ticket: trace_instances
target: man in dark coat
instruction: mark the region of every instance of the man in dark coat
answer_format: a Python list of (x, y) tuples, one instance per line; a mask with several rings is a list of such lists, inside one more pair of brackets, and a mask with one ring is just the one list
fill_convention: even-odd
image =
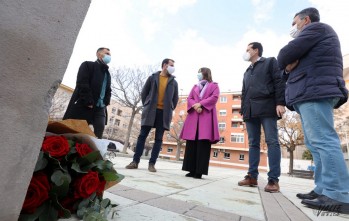
[(280, 145), (278, 138), (277, 120), (282, 117), (285, 111), (285, 104), (284, 95), (285, 83), (282, 79), (277, 66), (277, 62), (274, 57), (266, 58), (262, 57), (263, 49), (261, 43), (253, 42), (247, 46), (246, 54), (243, 56), (244, 60), (251, 62), (244, 75), (242, 93), (241, 113), (245, 122), (248, 135), (249, 147), (249, 168), (248, 173), (243, 180), (238, 182), (238, 186), (254, 186), (258, 185), (257, 181), (258, 175), (258, 169), (260, 158), (260, 148), (261, 126), (263, 126), (266, 141), (268, 148), (268, 160), (269, 164), (268, 183), (264, 189), (267, 192), (279, 192), (279, 178), (281, 171), (280, 165), (281, 157)]
[(108, 65), (111, 59), (110, 50), (107, 48), (99, 48), (96, 54), (98, 59), (94, 62), (90, 61), (83, 62), (80, 67), (78, 72), (76, 86), (63, 119), (82, 119), (93, 125), (95, 135), (100, 139), (102, 138), (104, 128), (107, 122), (107, 107), (110, 103), (111, 95), (111, 78)]
[(311, 151), (315, 165), (315, 188), (309, 193), (296, 195), (302, 199), (302, 204), (316, 209), (327, 210), (331, 208), (337, 210), (331, 212), (342, 213), (349, 213), (349, 176), (348, 172), (341, 149), (340, 141), (334, 127), (333, 108), (337, 108), (347, 101), (348, 97), (348, 91), (345, 87), (345, 83), (343, 79), (343, 63), (339, 40), (337, 35), (333, 29), (328, 25), (320, 22), (320, 16), (318, 10), (314, 8), (306, 8), (295, 15), (292, 25), (291, 34), (295, 39), (291, 41), (281, 49), (278, 56), (279, 68), (284, 70), (284, 75), (287, 80), (286, 93), (286, 105), (300, 114), (302, 123), (306, 146)]
[(140, 157), (142, 156), (146, 139), (151, 129), (152, 128), (156, 128), (155, 133), (155, 141), (152, 150), (148, 168), (149, 172), (156, 172), (155, 165), (157, 158), (158, 158), (162, 143), (162, 138), (165, 130), (169, 130), (173, 111), (176, 107), (178, 100), (178, 85), (173, 74), (174, 70), (174, 61), (171, 59), (164, 59), (162, 63), (162, 72), (159, 71), (151, 75), (147, 80), (143, 88), (141, 94), (143, 106), (141, 124), (141, 130), (137, 141), (135, 153), (132, 162), (125, 167), (128, 169), (137, 169), (140, 161)]

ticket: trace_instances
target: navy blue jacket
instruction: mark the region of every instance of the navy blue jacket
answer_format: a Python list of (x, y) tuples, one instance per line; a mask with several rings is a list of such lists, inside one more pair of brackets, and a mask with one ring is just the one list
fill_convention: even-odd
[(284, 90), (285, 92), (285, 81), (281, 77), (281, 75), (278, 71), (278, 67), (276, 59), (273, 57), (267, 58), (261, 57), (260, 60), (256, 61), (253, 66), (249, 66), (246, 71), (244, 75), (242, 91), (241, 114), (243, 115), (243, 119), (247, 120), (251, 118), (268, 117), (277, 117), (276, 109), (276, 105), (285, 105)]
[(339, 97), (340, 99), (335, 108), (337, 108), (346, 102), (348, 98), (348, 91), (345, 87), (345, 82), (343, 79), (343, 63), (339, 40), (337, 35), (330, 25), (318, 22), (313, 22), (306, 26), (298, 36), (281, 49), (277, 58), (278, 60), (279, 68), (283, 70), (288, 65), (299, 59), (299, 65), (288, 74), (284, 74), (287, 80), (285, 95), (287, 105), (292, 111), (294, 103), (310, 100)]

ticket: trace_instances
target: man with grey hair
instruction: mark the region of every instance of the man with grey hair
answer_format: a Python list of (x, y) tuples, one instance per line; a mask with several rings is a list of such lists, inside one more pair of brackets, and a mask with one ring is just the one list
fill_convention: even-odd
[(317, 8), (307, 8), (297, 13), (294, 17), (290, 34), (294, 39), (281, 49), (277, 58), (280, 69), (284, 70), (284, 76), (287, 80), (285, 93), (286, 103), (289, 109), (294, 110), (300, 114), (302, 123), (306, 146), (311, 151), (315, 165), (315, 187), (310, 193), (304, 194), (297, 194), (298, 198), (302, 199), (302, 204), (312, 208), (339, 213), (349, 213), (349, 174), (344, 159), (339, 138), (334, 128), (333, 109), (339, 107), (347, 101), (348, 97), (348, 91), (345, 87), (345, 83), (343, 79), (343, 63), (339, 40), (335, 31), (328, 25), (320, 22), (320, 16)]

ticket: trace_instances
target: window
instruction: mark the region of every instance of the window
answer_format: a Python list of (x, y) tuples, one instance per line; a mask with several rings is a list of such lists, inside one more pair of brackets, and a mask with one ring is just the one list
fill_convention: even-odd
[(244, 158), (244, 154), (240, 154), (239, 156), (239, 160), (242, 160), (243, 162)]
[(219, 129), (224, 130), (226, 127), (226, 123), (220, 123), (218, 124), (219, 128)]
[(233, 95), (233, 100), (240, 100), (240, 96), (236, 95)]
[(117, 115), (120, 116), (122, 115), (122, 111), (120, 109), (117, 111)]
[(227, 97), (223, 96), (221, 96), (220, 99), (220, 103), (227, 103)]
[(109, 122), (112, 126), (114, 122), (114, 116), (112, 116), (109, 120)]
[(238, 109), (233, 109), (232, 112), (234, 114), (239, 114), (240, 110)]
[(216, 158), (218, 157), (218, 150), (214, 150), (213, 153), (213, 157)]
[(120, 124), (120, 120), (118, 119), (116, 119), (114, 125), (119, 126)]
[(242, 134), (231, 134), (231, 142), (236, 143), (244, 143), (244, 135)]
[(230, 159), (230, 153), (225, 152), (224, 155), (224, 159)]
[(224, 137), (220, 137), (219, 143), (224, 143), (225, 142), (225, 138)]
[(234, 128), (238, 128), (239, 127), (239, 123), (235, 122), (232, 122), (231, 127)]
[(112, 109), (112, 114), (115, 114), (116, 110), (116, 108), (114, 106)]
[(227, 112), (226, 110), (220, 110), (219, 113), (220, 116), (226, 116)]
[(184, 103), (188, 100), (186, 98), (182, 98), (181, 101), (181, 103)]
[(179, 113), (180, 116), (183, 116), (185, 113), (184, 109), (183, 111), (182, 109)]
[(173, 148), (168, 148), (167, 151), (168, 153), (172, 153), (173, 152)]

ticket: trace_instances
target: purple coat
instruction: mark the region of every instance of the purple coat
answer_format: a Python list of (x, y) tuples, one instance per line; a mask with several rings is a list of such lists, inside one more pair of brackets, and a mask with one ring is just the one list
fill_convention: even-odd
[[(212, 143), (217, 143), (220, 139), (218, 127), (218, 123), (216, 109), (216, 104), (220, 94), (218, 84), (214, 82), (210, 82), (212, 83), (208, 83), (207, 88), (201, 100), (199, 97), (200, 92), (197, 84), (193, 87), (187, 99), (187, 112), (188, 114), (185, 120), (180, 136), (181, 139), (188, 140), (195, 140), (196, 131), (198, 131), (198, 139), (201, 140), (205, 139), (210, 141)], [(200, 103), (202, 106), (202, 112), (199, 114), (191, 107), (196, 103)], [(199, 128), (196, 127), (199, 126)]]

